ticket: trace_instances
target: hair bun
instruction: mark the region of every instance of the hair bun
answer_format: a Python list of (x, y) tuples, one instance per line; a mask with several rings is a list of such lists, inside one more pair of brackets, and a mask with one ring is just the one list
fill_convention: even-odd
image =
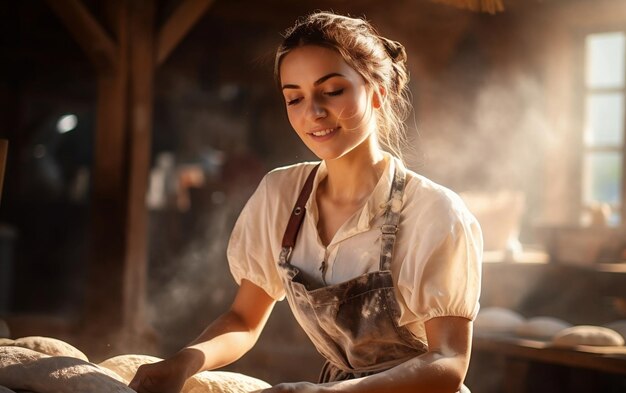
[(407, 58), (406, 50), (402, 44), (397, 41), (390, 40), (384, 37), (380, 37), (382, 41), (384, 47), (387, 53), (391, 59), (395, 62), (406, 62)]

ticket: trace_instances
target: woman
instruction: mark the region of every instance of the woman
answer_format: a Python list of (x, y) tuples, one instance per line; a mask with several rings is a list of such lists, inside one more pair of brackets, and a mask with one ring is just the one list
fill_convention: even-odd
[(235, 361), (255, 344), (276, 301), (286, 296), (295, 316), (326, 361), (318, 383), (288, 383), (275, 386), (265, 392), (455, 392), (461, 389), (469, 361), (473, 320), (478, 310), (482, 240), (479, 226), (456, 194), (404, 168), (402, 161), (381, 149), (381, 142), (391, 151), (397, 151), (404, 118), (410, 108), (406, 95), (408, 76), (403, 45), (380, 36), (367, 21), (321, 12), (302, 19), (289, 29), (276, 57), (275, 70), (292, 128), (322, 163), (303, 163), (275, 170), (266, 175), (240, 215), (229, 241), (228, 256), (232, 273), (240, 286), (231, 308), (206, 329), (194, 342), (164, 362), (141, 366), (130, 386), (139, 392), (178, 392), (187, 378), (197, 372), (221, 367)]

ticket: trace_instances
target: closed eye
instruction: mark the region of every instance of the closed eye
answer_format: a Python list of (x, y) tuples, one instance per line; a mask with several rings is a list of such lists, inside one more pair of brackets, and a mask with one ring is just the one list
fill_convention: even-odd
[(297, 99), (288, 100), (287, 103), (288, 106), (294, 105), (301, 101), (302, 98), (295, 98)]
[(337, 90), (329, 92), (324, 93), (329, 96), (337, 96), (341, 95), (344, 91), (343, 87), (342, 89)]

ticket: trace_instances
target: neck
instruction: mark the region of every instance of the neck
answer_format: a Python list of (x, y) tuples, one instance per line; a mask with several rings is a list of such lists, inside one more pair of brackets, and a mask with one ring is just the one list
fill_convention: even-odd
[(348, 204), (360, 204), (369, 196), (376, 185), (386, 166), (384, 156), (374, 136), (367, 139), (349, 153), (336, 159), (325, 161), (327, 169), (328, 175), (321, 185), (323, 188), (322, 192), (328, 197), (336, 202)]

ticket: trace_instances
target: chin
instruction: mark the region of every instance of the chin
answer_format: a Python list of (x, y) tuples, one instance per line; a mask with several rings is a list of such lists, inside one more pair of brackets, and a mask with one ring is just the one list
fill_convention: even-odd
[(321, 160), (328, 161), (338, 159), (346, 155), (349, 152), (332, 152), (326, 151), (322, 152), (316, 151), (311, 151)]

